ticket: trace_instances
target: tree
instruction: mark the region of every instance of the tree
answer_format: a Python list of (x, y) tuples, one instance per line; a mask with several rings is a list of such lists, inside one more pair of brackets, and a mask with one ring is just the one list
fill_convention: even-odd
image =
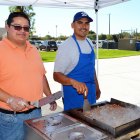
[(99, 36), (99, 40), (103, 40), (107, 39), (107, 38), (106, 34), (102, 34), (100, 35)]
[(31, 36), (36, 32), (34, 25), (35, 25), (35, 19), (33, 18), (35, 15), (34, 10), (33, 12), (33, 7), (31, 6), (26, 6), (28, 7), (22, 6), (13, 6), (9, 7), (10, 14), (12, 12), (22, 12), (26, 13), (29, 17), (31, 25), (30, 37)]
[(69, 37), (62, 35), (61, 35), (56, 39), (59, 40), (65, 40)]
[(106, 35), (106, 39), (109, 40), (113, 40), (113, 36), (111, 35)]
[(86, 36), (92, 40), (96, 40), (96, 33), (94, 31), (90, 30), (88, 35)]
[(46, 35), (44, 38), (44, 40), (51, 40), (53, 38), (49, 35)]

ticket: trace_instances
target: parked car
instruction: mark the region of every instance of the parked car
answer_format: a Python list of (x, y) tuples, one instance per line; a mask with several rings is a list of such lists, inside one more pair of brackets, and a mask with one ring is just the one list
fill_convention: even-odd
[(29, 42), (38, 49), (39, 49), (39, 47), (41, 44), (39, 42), (32, 40), (29, 41)]
[(41, 43), (43, 44), (39, 46), (39, 49), (42, 50), (51, 51), (52, 50), (57, 51), (58, 48), (56, 42), (51, 40), (45, 40), (45, 41)]
[(57, 41), (56, 42), (58, 48), (63, 42), (62, 40), (59, 40)]
[[(98, 48), (102, 48), (103, 44), (105, 41), (106, 40), (98, 40)], [(97, 43), (96, 45), (96, 40), (94, 41), (92, 41), (96, 48)]]
[(106, 40), (98, 40), (98, 47), (101, 48), (102, 48), (103, 44), (105, 41)]
[(43, 41), (39, 40), (37, 40), (34, 42), (38, 44), (38, 46), (41, 46)]

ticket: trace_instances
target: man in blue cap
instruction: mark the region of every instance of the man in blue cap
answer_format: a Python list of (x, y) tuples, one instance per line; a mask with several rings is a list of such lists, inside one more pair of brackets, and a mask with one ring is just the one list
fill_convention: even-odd
[(54, 80), (62, 84), (62, 88), (64, 96), (63, 100), (64, 104), (64, 111), (76, 108), (82, 108), (83, 106), (84, 101), (84, 97), (85, 93), (88, 99), (88, 100), (91, 105), (95, 103), (97, 98), (98, 100), (99, 98), (101, 93), (96, 75), (95, 66), (95, 59), (94, 48), (91, 40), (87, 38), (87, 33), (88, 35), (90, 27), (90, 23), (94, 20), (90, 17), (89, 17), (87, 13), (83, 12), (80, 12), (76, 13), (73, 19), (71, 26), (75, 33), (64, 42), (62, 44), (59, 48), (57, 52), (57, 54), (54, 69)]

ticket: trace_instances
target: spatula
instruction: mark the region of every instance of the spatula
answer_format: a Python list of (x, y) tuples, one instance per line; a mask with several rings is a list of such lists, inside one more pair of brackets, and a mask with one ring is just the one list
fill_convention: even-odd
[(83, 108), (83, 112), (86, 111), (92, 110), (91, 109), (91, 107), (87, 98), (87, 94), (88, 93), (84, 92), (84, 101)]

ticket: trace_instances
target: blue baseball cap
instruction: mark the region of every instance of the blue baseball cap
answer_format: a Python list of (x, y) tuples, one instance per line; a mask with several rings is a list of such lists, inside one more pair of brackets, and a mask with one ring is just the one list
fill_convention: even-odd
[(87, 13), (83, 12), (79, 12), (77, 13), (76, 13), (73, 19), (73, 22), (80, 20), (82, 18), (86, 18), (90, 21), (88, 22), (93, 22), (93, 19), (90, 17), (89, 17)]

